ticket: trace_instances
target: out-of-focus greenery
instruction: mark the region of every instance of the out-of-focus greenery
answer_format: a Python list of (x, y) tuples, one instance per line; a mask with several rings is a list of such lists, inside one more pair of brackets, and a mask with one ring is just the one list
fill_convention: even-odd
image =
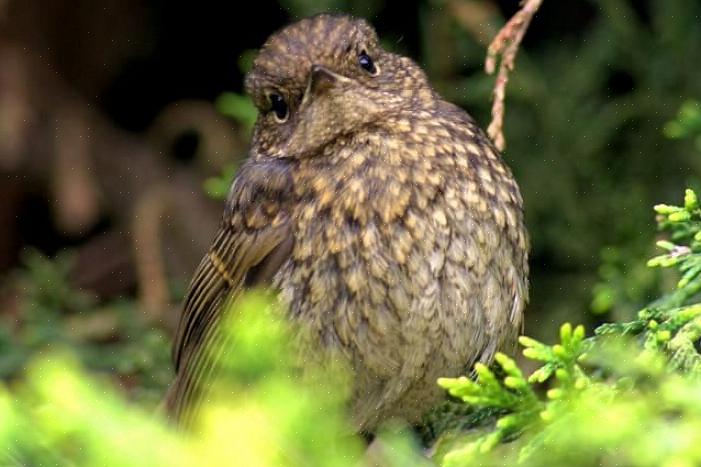
[(701, 103), (695, 100), (689, 100), (682, 105), (679, 111), (677, 118), (667, 123), (664, 128), (665, 135), (669, 138), (676, 139), (693, 138), (695, 143), (696, 149), (701, 153)]
[[(229, 91), (218, 96), (215, 103), (217, 109), (220, 113), (244, 126), (250, 132), (254, 125), (258, 115), (258, 111), (249, 96)], [(231, 156), (233, 160), (232, 163), (226, 166), (219, 175), (207, 178), (204, 182), (204, 189), (206, 194), (213, 199), (220, 200), (226, 198), (238, 167), (240, 161), (244, 159), (245, 154), (236, 154)], [(238, 66), (241, 72), (246, 73), (251, 67), (256, 52), (252, 50), (248, 50), (241, 55), (238, 62)]]
[(157, 405), (165, 387), (173, 377), (168, 348), (168, 338), (164, 333), (147, 324), (135, 301), (123, 299), (105, 304), (97, 304), (93, 297), (70, 286), (68, 278), (72, 257), (65, 253), (51, 260), (31, 249), (24, 254), (24, 268), (18, 271), (16, 281), (18, 308), (15, 315), (3, 315), (0, 327), (0, 379), (12, 379), (18, 376), (35, 354), (69, 347), (89, 370), (112, 375), (120, 386), (145, 405)]
[(217, 97), (216, 106), (219, 112), (243, 124), (250, 129), (254, 124), (257, 117), (257, 110), (248, 96), (243, 95), (232, 92), (226, 92)]
[(225, 199), (229, 191), (237, 169), (237, 165), (234, 164), (230, 164), (223, 169), (217, 176), (209, 177), (204, 181), (203, 187), (207, 195), (213, 199), (220, 200)]
[[(601, 250), (601, 264), (599, 268), (599, 282), (593, 287), (593, 298), (591, 306), (592, 312), (600, 314), (611, 312), (609, 316), (612, 320), (624, 320), (634, 316), (636, 306), (646, 302), (646, 297), (651, 297), (658, 293), (661, 284), (665, 285), (673, 278), (669, 275), (660, 275), (655, 271), (636, 261), (628, 248), (611, 246)], [(696, 157), (701, 159), (701, 104), (694, 100), (689, 100), (683, 103), (675, 118), (666, 123), (663, 128), (663, 132), (668, 138), (678, 140), (688, 140), (694, 142), (697, 152)], [(696, 178), (691, 180), (691, 184), (697, 189), (701, 188), (700, 180)]]
[[(349, 386), (339, 366), (330, 370), (307, 359), (301, 372), (297, 340), (291, 338), (291, 324), (279, 317), (276, 310), (264, 296), (251, 294), (239, 304), (229, 329), (233, 351), (227, 353), (221, 376), (216, 380), (204, 406), (189, 429), (176, 431), (159, 413), (150, 413), (135, 404), (128, 404), (102, 380), (86, 374), (73, 356), (58, 352), (32, 363), (22, 377), (9, 386), (0, 386), (0, 465), (111, 465), (118, 466), (167, 465), (360, 466), (363, 442), (354, 432), (344, 409)], [(384, 466), (419, 465), (423, 462), (413, 440), (395, 428), (380, 434), (376, 456)]]

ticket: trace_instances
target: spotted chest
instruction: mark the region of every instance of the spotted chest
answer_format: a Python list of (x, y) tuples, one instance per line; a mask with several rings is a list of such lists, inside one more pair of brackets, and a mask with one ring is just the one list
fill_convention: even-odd
[(323, 342), (340, 348), (379, 376), (394, 375), (410, 358), (418, 373), (430, 355), (446, 362), (440, 366), (463, 366), (500, 347), (501, 340), (511, 338), (520, 324), (526, 292), (525, 278), (527, 240), (523, 226), (520, 195), (510, 173), (480, 131), (449, 113), (447, 118), (421, 111), (406, 119), (400, 116), (379, 127), (338, 140), (318, 156), (302, 160), (293, 172), (295, 206), (293, 231), (295, 244), (290, 258), (277, 275), (276, 282), (292, 316), (298, 317), (314, 329)]

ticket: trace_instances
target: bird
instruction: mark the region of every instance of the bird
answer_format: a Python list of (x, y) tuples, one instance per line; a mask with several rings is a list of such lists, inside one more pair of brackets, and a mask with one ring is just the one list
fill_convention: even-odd
[(271, 35), (258, 52), (243, 84), (258, 111), (247, 159), (235, 175), (217, 234), (191, 280), (174, 340), (173, 353), (176, 375), (166, 399), (167, 410), (177, 419), (195, 405), (202, 381), (216, 362), (202, 348), (216, 338), (226, 306), (255, 286), (274, 290), (287, 317), (304, 326), (321, 348), (337, 351), (351, 368), (353, 389), (348, 408), (356, 430), (369, 434), (394, 417), (416, 424), (427, 410), (445, 397), (437, 378), (463, 375), (477, 362), (489, 363), (497, 351), (512, 352), (523, 325), (524, 310), (528, 299), (528, 239), (520, 190), (501, 154), (472, 117), (459, 107), (445, 100), (432, 88), (424, 71), (411, 59), (384, 49), (374, 28), (364, 19), (342, 14), (321, 14), (296, 21)]

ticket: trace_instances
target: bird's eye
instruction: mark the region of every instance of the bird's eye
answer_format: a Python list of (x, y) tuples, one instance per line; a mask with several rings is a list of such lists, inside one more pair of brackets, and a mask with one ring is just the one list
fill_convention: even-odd
[(375, 76), (379, 73), (373, 61), (364, 50), (358, 55), (358, 62), (361, 68), (362, 68), (372, 75)]
[(271, 109), (275, 114), (276, 119), (280, 122), (283, 122), (287, 120), (289, 110), (287, 104), (282, 96), (276, 93), (272, 93), (269, 97), (271, 105)]

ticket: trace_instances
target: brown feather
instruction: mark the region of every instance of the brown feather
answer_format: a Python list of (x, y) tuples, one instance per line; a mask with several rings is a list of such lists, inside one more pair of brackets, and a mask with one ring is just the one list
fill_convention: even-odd
[[(293, 243), (285, 204), (288, 200), (291, 186), (287, 163), (277, 160), (258, 160), (254, 163), (252, 159), (241, 168), (230, 193), (222, 223), (209, 251), (195, 272), (187, 293), (173, 348), (173, 358), (177, 373), (175, 382), (169, 391), (166, 404), (170, 412), (180, 420), (183, 408), (194, 404), (200, 387), (209, 377), (218, 363), (211, 358), (213, 353), (207, 349), (219, 346), (222, 339), (218, 324), (224, 311), (230, 309), (244, 288), (267, 285), (274, 274), (289, 256)], [(267, 206), (264, 212), (261, 206)]]

